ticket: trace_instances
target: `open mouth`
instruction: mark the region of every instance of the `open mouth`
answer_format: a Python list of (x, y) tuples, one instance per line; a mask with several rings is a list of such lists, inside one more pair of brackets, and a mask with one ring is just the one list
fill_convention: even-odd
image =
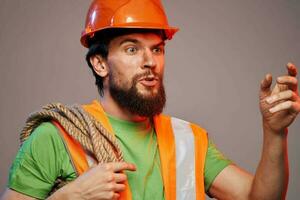
[(158, 82), (158, 78), (154, 76), (146, 76), (148, 77), (144, 77), (139, 80), (139, 82), (143, 85), (148, 87), (152, 87), (156, 85)]

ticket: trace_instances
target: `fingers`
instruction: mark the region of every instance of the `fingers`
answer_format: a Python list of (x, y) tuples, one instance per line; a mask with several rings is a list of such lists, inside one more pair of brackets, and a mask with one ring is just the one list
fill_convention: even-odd
[(119, 183), (115, 183), (111, 182), (113, 183), (109, 183), (104, 186), (103, 189), (106, 191), (120, 192), (124, 191), (126, 186), (124, 185), (126, 184)]
[(291, 90), (285, 90), (287, 91), (280, 92), (274, 95), (267, 97), (266, 100), (269, 104), (271, 104), (278, 101), (283, 100), (289, 100), (296, 101), (298, 97), (296, 93)]
[(109, 162), (111, 163), (99, 164), (98, 163), (97, 168), (103, 168), (108, 171), (117, 172), (121, 172), (125, 170), (136, 171), (136, 167), (135, 165), (131, 163), (121, 162)]
[(289, 88), (293, 91), (297, 91), (298, 81), (296, 77), (292, 76), (281, 76), (277, 78), (277, 83), (282, 84), (284, 84), (288, 86), (288, 88)]
[(113, 197), (114, 200), (118, 200), (120, 198), (120, 194), (116, 193), (115, 193)]
[(135, 165), (130, 163), (122, 162), (116, 162), (114, 163), (109, 163), (105, 164), (109, 166), (107, 167), (111, 169), (115, 172), (120, 172), (124, 170), (126, 170), (135, 171), (136, 169)]
[(123, 162), (116, 162), (114, 163), (101, 163), (87, 171), (76, 179), (72, 184), (75, 184), (75, 188), (79, 188), (81, 196), (85, 198), (82, 199), (95, 199), (96, 196), (98, 200), (99, 199), (117, 199), (121, 196), (118, 194), (126, 189), (126, 184), (127, 177), (125, 173), (122, 172), (125, 170), (136, 170), (135, 165), (129, 163)]
[(272, 113), (273, 113), (283, 110), (290, 108), (292, 106), (292, 102), (290, 101), (286, 101), (284, 102), (279, 104), (275, 106), (268, 110), (271, 112)]
[(293, 76), (295, 77), (297, 74), (297, 70), (296, 66), (292, 63), (289, 62), (286, 66), (287, 66), (288, 71), (288, 75)]
[(299, 113), (300, 111), (300, 104), (296, 102), (288, 101), (284, 101), (286, 102), (283, 102), (279, 104), (278, 104), (270, 109), (268, 110), (272, 113), (273, 113), (284, 110), (289, 110), (294, 113)]
[(271, 74), (267, 74), (263, 80), (261, 82), (261, 90), (266, 92), (270, 91), (270, 89), (272, 82), (272, 76)]
[[(111, 192), (106, 192), (102, 194), (100, 198), (96, 198), (98, 199), (102, 199), (105, 200), (103, 199), (112, 200), (116, 200), (120, 198), (120, 194), (119, 194), (115, 192), (109, 191)], [(93, 199), (95, 199), (94, 197)]]
[(116, 192), (120, 192), (124, 191), (126, 186), (124, 185), (126, 184), (115, 184), (114, 188), (112, 189)]
[[(280, 84), (285, 84), (289, 86), (289, 87), (294, 89), (282, 91), (274, 94), (264, 99), (269, 104), (274, 104), (272, 103), (280, 102), (274, 106), (268, 110), (272, 113), (274, 113), (283, 110), (288, 110), (291, 112), (296, 113), (296, 114), (300, 112), (300, 98), (298, 95), (297, 86), (298, 82), (296, 78), (292, 76), (282, 76), (277, 78), (277, 82)], [(294, 70), (294, 75), (297, 74)], [(279, 101), (284, 101), (282, 102)]]
[(125, 174), (121, 173), (114, 173), (114, 178), (116, 182), (123, 182), (127, 180), (127, 176)]
[(296, 77), (297, 75), (297, 69), (295, 65), (291, 63), (288, 63), (287, 65), (288, 75), (278, 77), (277, 79), (277, 83), (282, 84), (280, 85), (285, 85), (291, 90), (297, 93), (298, 93), (298, 81)]

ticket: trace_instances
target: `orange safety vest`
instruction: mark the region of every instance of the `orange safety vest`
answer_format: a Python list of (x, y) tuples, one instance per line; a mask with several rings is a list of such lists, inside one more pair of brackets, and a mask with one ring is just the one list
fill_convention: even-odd
[[(205, 160), (208, 144), (207, 134), (205, 130), (194, 124), (175, 118), (161, 114), (154, 117), (155, 133), (156, 131), (160, 156), (165, 196), (166, 200), (185, 199), (205, 200), (204, 177), (204, 168)], [(86, 155), (81, 145), (67, 133), (59, 123), (53, 121), (53, 123), (59, 130), (64, 139), (66, 145), (76, 172), (80, 175), (89, 169), (89, 166)], [(114, 132), (110, 123), (101, 105), (98, 101), (94, 100), (91, 104), (83, 105), (84, 110), (96, 118), (112, 135)], [(128, 182), (126, 182), (126, 190), (121, 193), (121, 200), (131, 200), (131, 192)]]

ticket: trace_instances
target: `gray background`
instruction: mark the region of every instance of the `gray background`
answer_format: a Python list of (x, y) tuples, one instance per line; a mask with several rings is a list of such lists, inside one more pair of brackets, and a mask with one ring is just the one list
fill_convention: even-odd
[[(300, 41), (300, 1), (294, 0), (243, 0), (218, 1), (214, 0), (164, 0), (164, 4), (171, 24), (180, 27), (180, 32), (167, 44), (165, 81), (168, 99), (166, 113), (197, 123), (206, 128), (218, 147), (238, 165), (253, 173), (259, 161), (262, 141), (261, 118), (258, 107), (258, 93), (260, 80), (269, 72), (276, 76), (286, 73), (285, 65), (289, 60), (300, 66)], [(86, 103), (98, 96), (93, 77), (84, 60), (86, 50), (79, 43), (80, 34), (83, 28), (86, 13), (90, 1), (80, 0), (0, 0), (0, 129), (0, 150), (1, 154), (0, 177), (0, 192), (4, 189), (10, 165), (17, 151), (19, 132), (29, 113), (40, 108), (40, 106), (53, 101), (70, 104), (77, 103)], [(299, 160), (300, 122), (298, 118), (290, 128), (289, 139), (290, 177), (288, 199), (297, 199), (300, 187), (300, 164)]]

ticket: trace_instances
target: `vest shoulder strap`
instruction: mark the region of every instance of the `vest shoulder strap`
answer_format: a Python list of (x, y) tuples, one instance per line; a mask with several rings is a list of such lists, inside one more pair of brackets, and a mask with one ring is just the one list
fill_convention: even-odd
[(52, 121), (52, 122), (56, 127), (59, 131), (59, 132), (62, 137), (65, 144), (67, 150), (71, 158), (70, 160), (71, 160), (76, 173), (77, 173), (78, 176), (82, 174), (84, 172), (89, 169), (88, 163), (86, 158), (85, 153), (80, 143), (73, 139), (59, 123), (55, 121)]
[(165, 115), (162, 114), (154, 117), (154, 121), (157, 137), (161, 159), (162, 171), (165, 189), (166, 200), (181, 199), (205, 199), (204, 178), (204, 167), (208, 140), (206, 131), (202, 128), (196, 125), (186, 121)]
[(196, 125), (191, 123), (191, 127), (193, 131), (195, 140), (195, 157), (197, 157), (195, 166), (197, 170), (196, 171), (196, 184), (197, 188), (201, 188), (201, 191), (198, 191), (196, 195), (196, 200), (205, 199), (205, 195), (204, 176), (204, 172), (205, 162), (208, 146), (208, 136), (206, 130)]

